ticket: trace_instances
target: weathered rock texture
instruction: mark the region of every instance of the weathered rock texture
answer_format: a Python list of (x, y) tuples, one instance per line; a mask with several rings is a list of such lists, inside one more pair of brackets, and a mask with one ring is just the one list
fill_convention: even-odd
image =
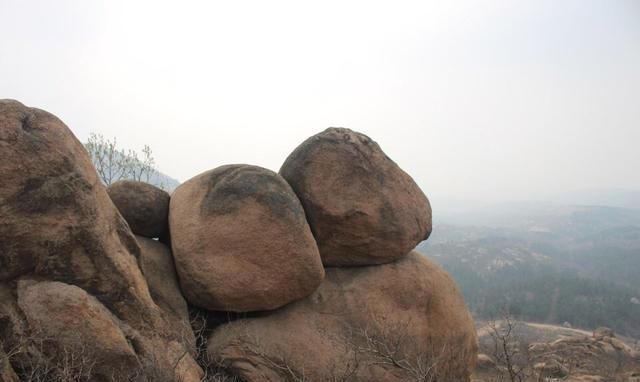
[[(235, 321), (216, 329), (209, 338), (208, 349), (212, 358), (225, 364), (248, 381), (271, 381), (296, 380), (293, 375), (313, 381), (338, 380), (367, 381), (393, 381), (430, 380), (421, 372), (433, 365), (434, 381), (468, 381), (477, 358), (477, 343), (473, 321), (455, 284), (445, 272), (416, 252), (398, 261), (387, 265), (352, 268), (329, 268), (322, 284), (311, 296), (261, 317)], [(352, 379), (341, 379), (350, 374)]]
[(168, 215), (170, 196), (166, 191), (145, 182), (129, 180), (121, 180), (110, 185), (107, 189), (109, 196), (121, 214), (126, 220), (134, 234), (150, 238), (160, 238), (166, 235), (168, 227)]
[(365, 135), (342, 128), (331, 128), (306, 140), (288, 157), (279, 172), (289, 183), (302, 202), (309, 222), (319, 247), (323, 262), (327, 266), (368, 265), (386, 263), (406, 255), (421, 241), (427, 239), (432, 230), (430, 202), (410, 176), (400, 169), (395, 162), (388, 158), (375, 142)]
[[(476, 336), (472, 320), (453, 281), (442, 270), (411, 249), (431, 232), (431, 212), (428, 200), (411, 179), (366, 136), (344, 129), (330, 129), (304, 142), (286, 161), (281, 171), (284, 177), (265, 169), (247, 165), (227, 165), (202, 174), (181, 185), (173, 195), (141, 182), (122, 181), (106, 189), (101, 183), (86, 151), (64, 124), (52, 114), (11, 101), (0, 102), (0, 381), (37, 380), (197, 382), (205, 375), (195, 359), (202, 360), (202, 340), (197, 343), (189, 322), (189, 310), (196, 312), (198, 336), (212, 329), (218, 318), (236, 312), (242, 319), (219, 325), (208, 338), (209, 360), (250, 381), (397, 381), (416, 380), (467, 381), (477, 358)], [(325, 277), (324, 264), (368, 267), (328, 268)], [(171, 249), (153, 238), (170, 241)], [(605, 337), (614, 349), (617, 339)]]
[(52, 341), (57, 354), (70, 353), (96, 362), (95, 375), (107, 380), (111, 378), (122, 379), (128, 377), (127, 371), (137, 369), (137, 358), (134, 350), (128, 342), (125, 334), (120, 327), (118, 320), (111, 312), (94, 297), (89, 295), (81, 288), (59, 282), (20, 280), (17, 288), (18, 306), (25, 316), (29, 327), (36, 328), (34, 334), (46, 344)]
[(585, 336), (573, 336), (563, 337), (548, 343), (540, 342), (529, 345), (529, 352), (531, 357), (536, 360), (536, 367), (543, 372), (543, 376), (561, 378), (569, 375), (573, 378), (592, 376), (597, 377), (611, 377), (618, 376), (622, 373), (636, 368), (640, 361), (640, 353), (629, 346), (622, 341), (616, 338), (612, 330), (608, 328), (598, 328), (591, 337)]
[(151, 295), (155, 303), (167, 313), (167, 317), (170, 321), (171, 327), (183, 332), (182, 336), (191, 351), (194, 351), (195, 343), (193, 332), (190, 326), (188, 306), (186, 301), (180, 289), (174, 264), (173, 257), (169, 248), (164, 244), (156, 240), (150, 239), (144, 237), (136, 236), (136, 240), (140, 246), (141, 251), (140, 256), (140, 263), (144, 276), (147, 281)]
[(260, 167), (245, 165), (227, 165), (204, 173), (189, 180), (176, 189), (171, 197), (169, 221), (173, 253), (182, 290), (188, 301), (195, 305), (212, 310), (234, 311), (239, 312), (274, 309), (304, 297), (313, 292), (321, 282), (324, 272), (316, 244), (306, 221), (304, 211), (299, 201), (287, 183), (279, 175)]
[[(509, 331), (508, 352), (514, 365), (525, 368), (522, 373), (536, 380), (573, 382), (616, 381), (635, 382), (632, 375), (640, 369), (640, 352), (616, 337), (610, 328), (598, 328), (589, 336), (582, 330), (565, 330), (565, 328), (528, 323), (499, 321), (491, 324), (502, 336)], [(485, 355), (479, 356), (479, 362), (473, 377), (478, 381), (494, 381), (509, 374), (503, 350), (495, 351), (496, 340), (491, 337), (494, 329), (487, 327), (478, 329), (481, 346), (490, 356)], [(537, 342), (529, 343), (533, 338)], [(499, 339), (497, 344), (501, 346)]]
[[(15, 357), (12, 365), (17, 374), (31, 368), (24, 355), (33, 351), (32, 342), (46, 340), (48, 345), (38, 352), (50, 357), (59, 356), (55, 349), (69, 345), (62, 332), (75, 333), (78, 338), (73, 346), (88, 343), (104, 333), (89, 333), (95, 328), (108, 328), (110, 346), (95, 352), (118, 358), (118, 365), (130, 365), (118, 372), (152, 380), (163, 380), (151, 372), (161, 370), (169, 380), (182, 377), (177, 372), (194, 377), (199, 372), (195, 364), (185, 370), (191, 356), (183, 354), (183, 340), (171, 328), (165, 315), (152, 300), (145, 280), (138, 265), (140, 250), (127, 224), (117, 211), (97, 175), (83, 146), (60, 120), (45, 111), (27, 107), (15, 101), (0, 101), (0, 207), (0, 333), (5, 348), (19, 349), (22, 355)], [(34, 291), (45, 293), (51, 286), (55, 287), (46, 301), (59, 316), (59, 323), (45, 322), (42, 307), (34, 306), (45, 303)], [(65, 316), (61, 310), (66, 305), (82, 312), (79, 316)], [(48, 331), (59, 330), (54, 339), (34, 338), (41, 335), (41, 330)], [(110, 366), (103, 358), (97, 357), (96, 371)], [(67, 297), (54, 293), (57, 289), (71, 293)], [(84, 322), (76, 317), (85, 317), (90, 322)], [(130, 359), (136, 359), (135, 366), (131, 366)]]

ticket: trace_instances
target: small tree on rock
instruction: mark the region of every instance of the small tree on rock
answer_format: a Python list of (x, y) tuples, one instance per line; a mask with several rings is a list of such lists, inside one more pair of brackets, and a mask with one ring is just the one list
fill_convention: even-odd
[[(117, 141), (115, 137), (111, 140), (99, 134), (91, 133), (85, 147), (95, 167), (98, 174), (102, 180), (107, 186), (118, 180), (132, 179), (138, 181), (150, 182), (156, 173), (155, 166), (155, 161), (153, 157), (151, 148), (147, 145), (144, 146), (141, 157), (135, 150), (126, 150), (118, 148)], [(161, 183), (159, 187), (164, 188)]]

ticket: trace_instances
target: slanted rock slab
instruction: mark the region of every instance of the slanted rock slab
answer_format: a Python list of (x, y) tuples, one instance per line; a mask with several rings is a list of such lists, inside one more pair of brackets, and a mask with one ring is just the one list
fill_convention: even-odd
[(140, 263), (144, 276), (147, 281), (151, 295), (155, 303), (167, 314), (167, 318), (170, 322), (170, 326), (183, 338), (185, 343), (189, 345), (189, 351), (195, 351), (195, 339), (193, 331), (190, 325), (189, 315), (187, 302), (181, 292), (176, 273), (172, 254), (169, 248), (165, 244), (153, 239), (137, 236), (135, 237), (140, 246)]

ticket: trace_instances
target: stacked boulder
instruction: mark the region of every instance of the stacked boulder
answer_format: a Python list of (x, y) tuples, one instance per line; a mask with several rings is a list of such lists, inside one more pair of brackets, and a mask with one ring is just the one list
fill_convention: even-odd
[[(31, 370), (35, 358), (55, 362), (70, 351), (83, 355), (92, 366), (91, 380), (199, 381), (205, 374), (196, 359), (206, 368), (216, 365), (242, 381), (402, 381), (425, 380), (468, 381), (476, 361), (477, 343), (473, 322), (455, 283), (443, 270), (412, 249), (431, 234), (431, 206), (420, 188), (370, 138), (347, 129), (331, 128), (306, 140), (286, 160), (278, 173), (252, 165), (226, 165), (198, 175), (179, 186), (172, 195), (142, 182), (120, 181), (105, 189), (82, 146), (58, 118), (14, 101), (0, 101), (0, 175), (0, 327), (0, 379), (15, 380)], [(202, 311), (211, 316), (223, 312), (238, 319), (207, 327), (208, 336), (197, 342), (189, 324), (189, 314)], [(33, 347), (33, 339), (41, 339), (46, 346)], [(206, 346), (206, 358), (200, 357), (201, 346)]]
[(209, 310), (243, 312), (275, 309), (311, 294), (323, 280), (324, 272), (319, 253), (300, 202), (286, 181), (279, 175), (263, 168), (245, 165), (228, 165), (203, 173), (178, 186), (171, 198), (169, 221), (173, 253), (183, 293), (192, 304)]
[(130, 180), (121, 180), (107, 186), (107, 193), (133, 233), (140, 248), (138, 263), (139, 267), (147, 282), (150, 294), (155, 303), (163, 310), (170, 326), (180, 333), (184, 343), (191, 352), (195, 352), (196, 340), (190, 325), (188, 305), (180, 289), (171, 251), (169, 247), (165, 242), (169, 240), (168, 231), (168, 217), (170, 196), (168, 192), (146, 182)]
[(331, 128), (306, 140), (288, 157), (280, 170), (280, 174), (287, 180), (302, 202), (315, 237), (325, 266), (356, 266), (388, 263), (406, 256), (420, 242), (428, 238), (432, 229), (431, 207), (427, 198), (410, 176), (386, 155), (377, 144), (367, 136), (342, 128)]
[(203, 373), (189, 351), (189, 345), (167, 314), (154, 302), (139, 264), (141, 256), (140, 248), (129, 226), (114, 206), (98, 176), (84, 147), (58, 118), (42, 110), (27, 107), (16, 101), (0, 100), (0, 233), (0, 345), (7, 356), (3, 358), (2, 379), (63, 380), (71, 374), (77, 380), (106, 381), (199, 381)]
[(148, 238), (165, 238), (168, 233), (168, 216), (170, 196), (169, 193), (153, 185), (142, 181), (128, 180), (120, 180), (110, 185), (107, 189), (108, 194), (112, 201), (128, 224), (132, 232), (136, 235)]
[(258, 316), (234, 321), (215, 328), (207, 340), (210, 361), (224, 366), (247, 381), (324, 380), (392, 381), (437, 379), (467, 381), (476, 359), (476, 339), (473, 323), (455, 284), (445, 272), (412, 249), (431, 233), (431, 209), (427, 198), (411, 178), (403, 171), (367, 136), (343, 128), (331, 128), (303, 142), (287, 159), (278, 174), (255, 166), (239, 165), (224, 166), (202, 174), (184, 183), (173, 193), (170, 204), (169, 224), (174, 257), (183, 292), (190, 303), (204, 309), (239, 312), (262, 311)]

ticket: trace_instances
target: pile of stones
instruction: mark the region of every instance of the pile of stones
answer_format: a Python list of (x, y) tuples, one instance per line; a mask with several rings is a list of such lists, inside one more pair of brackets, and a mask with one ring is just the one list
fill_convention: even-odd
[[(33, 368), (33, 359), (46, 359), (56, 364), (66, 352), (85, 354), (92, 366), (92, 380), (144, 380), (191, 381), (210, 380), (214, 368), (246, 381), (415, 381), (419, 380), (468, 381), (477, 357), (477, 342), (473, 321), (454, 282), (442, 269), (412, 249), (431, 234), (431, 206), (421, 189), (367, 136), (344, 128), (330, 128), (306, 140), (289, 155), (278, 173), (252, 165), (225, 165), (203, 173), (183, 183), (171, 194), (143, 182), (119, 181), (106, 188), (101, 182), (84, 148), (61, 121), (49, 113), (11, 101), (0, 101), (0, 306), (0, 362), (0, 379), (15, 381)], [(208, 318), (194, 333), (193, 316)]]

